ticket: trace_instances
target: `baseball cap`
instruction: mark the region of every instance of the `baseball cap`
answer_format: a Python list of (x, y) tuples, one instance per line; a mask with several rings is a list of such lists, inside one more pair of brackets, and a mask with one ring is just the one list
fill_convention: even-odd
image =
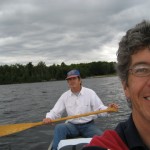
[(74, 77), (80, 76), (80, 72), (79, 71), (74, 69), (74, 70), (69, 71), (67, 74), (67, 78), (65, 79), (68, 79)]

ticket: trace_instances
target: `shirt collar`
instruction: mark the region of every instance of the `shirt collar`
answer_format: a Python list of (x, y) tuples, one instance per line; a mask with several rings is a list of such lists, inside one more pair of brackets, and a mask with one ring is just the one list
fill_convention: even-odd
[[(79, 95), (83, 95), (84, 93), (84, 88), (85, 87), (81, 86), (81, 91), (80, 89)], [(70, 88), (69, 93), (70, 96), (74, 95), (74, 94), (71, 90)]]

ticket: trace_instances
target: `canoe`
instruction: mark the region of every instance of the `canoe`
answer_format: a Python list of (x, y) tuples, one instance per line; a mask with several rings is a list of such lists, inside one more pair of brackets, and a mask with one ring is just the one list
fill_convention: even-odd
[[(56, 150), (73, 150), (71, 149), (75, 150), (79, 150), (80, 149), (85, 145), (89, 143), (90, 143), (90, 142), (92, 138), (76, 138), (72, 139), (69, 139), (61, 140), (58, 145), (58, 149)], [(54, 141), (52, 141), (48, 148), (48, 150), (51, 150), (53, 142)]]
[(51, 150), (52, 148), (53, 140), (52, 140), (48, 148), (48, 150)]
[[(91, 138), (73, 138), (75, 139), (71, 139), (61, 140), (59, 144), (58, 143), (58, 147), (57, 150), (78, 150), (82, 148), (80, 147), (82, 147), (91, 141)], [(106, 112), (117, 112), (118, 110), (117, 108), (113, 107), (108, 107), (108, 108), (104, 110), (100, 110), (93, 112), (91, 112), (83, 114), (72, 116), (70, 116), (62, 118), (57, 119), (52, 122), (54, 122), (66, 120), (71, 119), (82, 117), (85, 117), (86, 116), (98, 114)], [(49, 150), (51, 150), (53, 142), (54, 141), (52, 141), (48, 149)]]

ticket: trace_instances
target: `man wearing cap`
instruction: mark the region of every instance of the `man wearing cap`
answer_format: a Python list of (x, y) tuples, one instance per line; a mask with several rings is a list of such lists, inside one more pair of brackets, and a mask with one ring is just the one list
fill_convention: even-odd
[[(67, 80), (70, 89), (61, 95), (61, 96), (58, 100), (53, 108), (46, 114), (46, 118), (42, 121), (47, 124), (52, 122), (50, 121), (59, 118), (61, 118), (62, 114), (66, 111), (68, 115), (68, 116), (72, 116), (82, 114), (89, 112), (94, 111), (105, 109), (107, 108), (100, 99), (95, 92), (91, 89), (83, 87), (82, 84), (80, 74), (81, 73), (77, 70), (72, 70), (67, 73), (66, 81)], [(94, 125), (94, 119), (98, 118), (97, 117), (97, 115), (91, 115), (93, 116), (89, 116), (68, 120), (67, 123), (61, 123), (56, 125), (54, 132), (54, 138), (53, 143), (52, 150), (57, 150), (58, 144), (61, 140), (68, 138), (74, 138), (79, 136), (86, 137), (92, 137), (95, 135), (101, 135), (102, 131)], [(103, 113), (98, 116), (107, 116), (107, 113)]]

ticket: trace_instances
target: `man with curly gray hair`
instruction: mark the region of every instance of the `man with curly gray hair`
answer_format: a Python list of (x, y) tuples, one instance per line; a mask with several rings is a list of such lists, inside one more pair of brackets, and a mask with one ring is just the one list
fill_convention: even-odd
[(150, 21), (143, 21), (134, 27), (127, 31), (126, 35), (122, 38), (119, 44), (119, 48), (117, 52), (117, 73), (121, 80), (126, 98), (131, 107), (131, 114), (128, 120), (124, 122), (118, 124), (115, 130), (106, 130), (102, 136), (95, 136), (87, 147), (83, 148), (85, 150), (95, 149), (100, 150), (104, 149), (119, 150), (150, 150)]

